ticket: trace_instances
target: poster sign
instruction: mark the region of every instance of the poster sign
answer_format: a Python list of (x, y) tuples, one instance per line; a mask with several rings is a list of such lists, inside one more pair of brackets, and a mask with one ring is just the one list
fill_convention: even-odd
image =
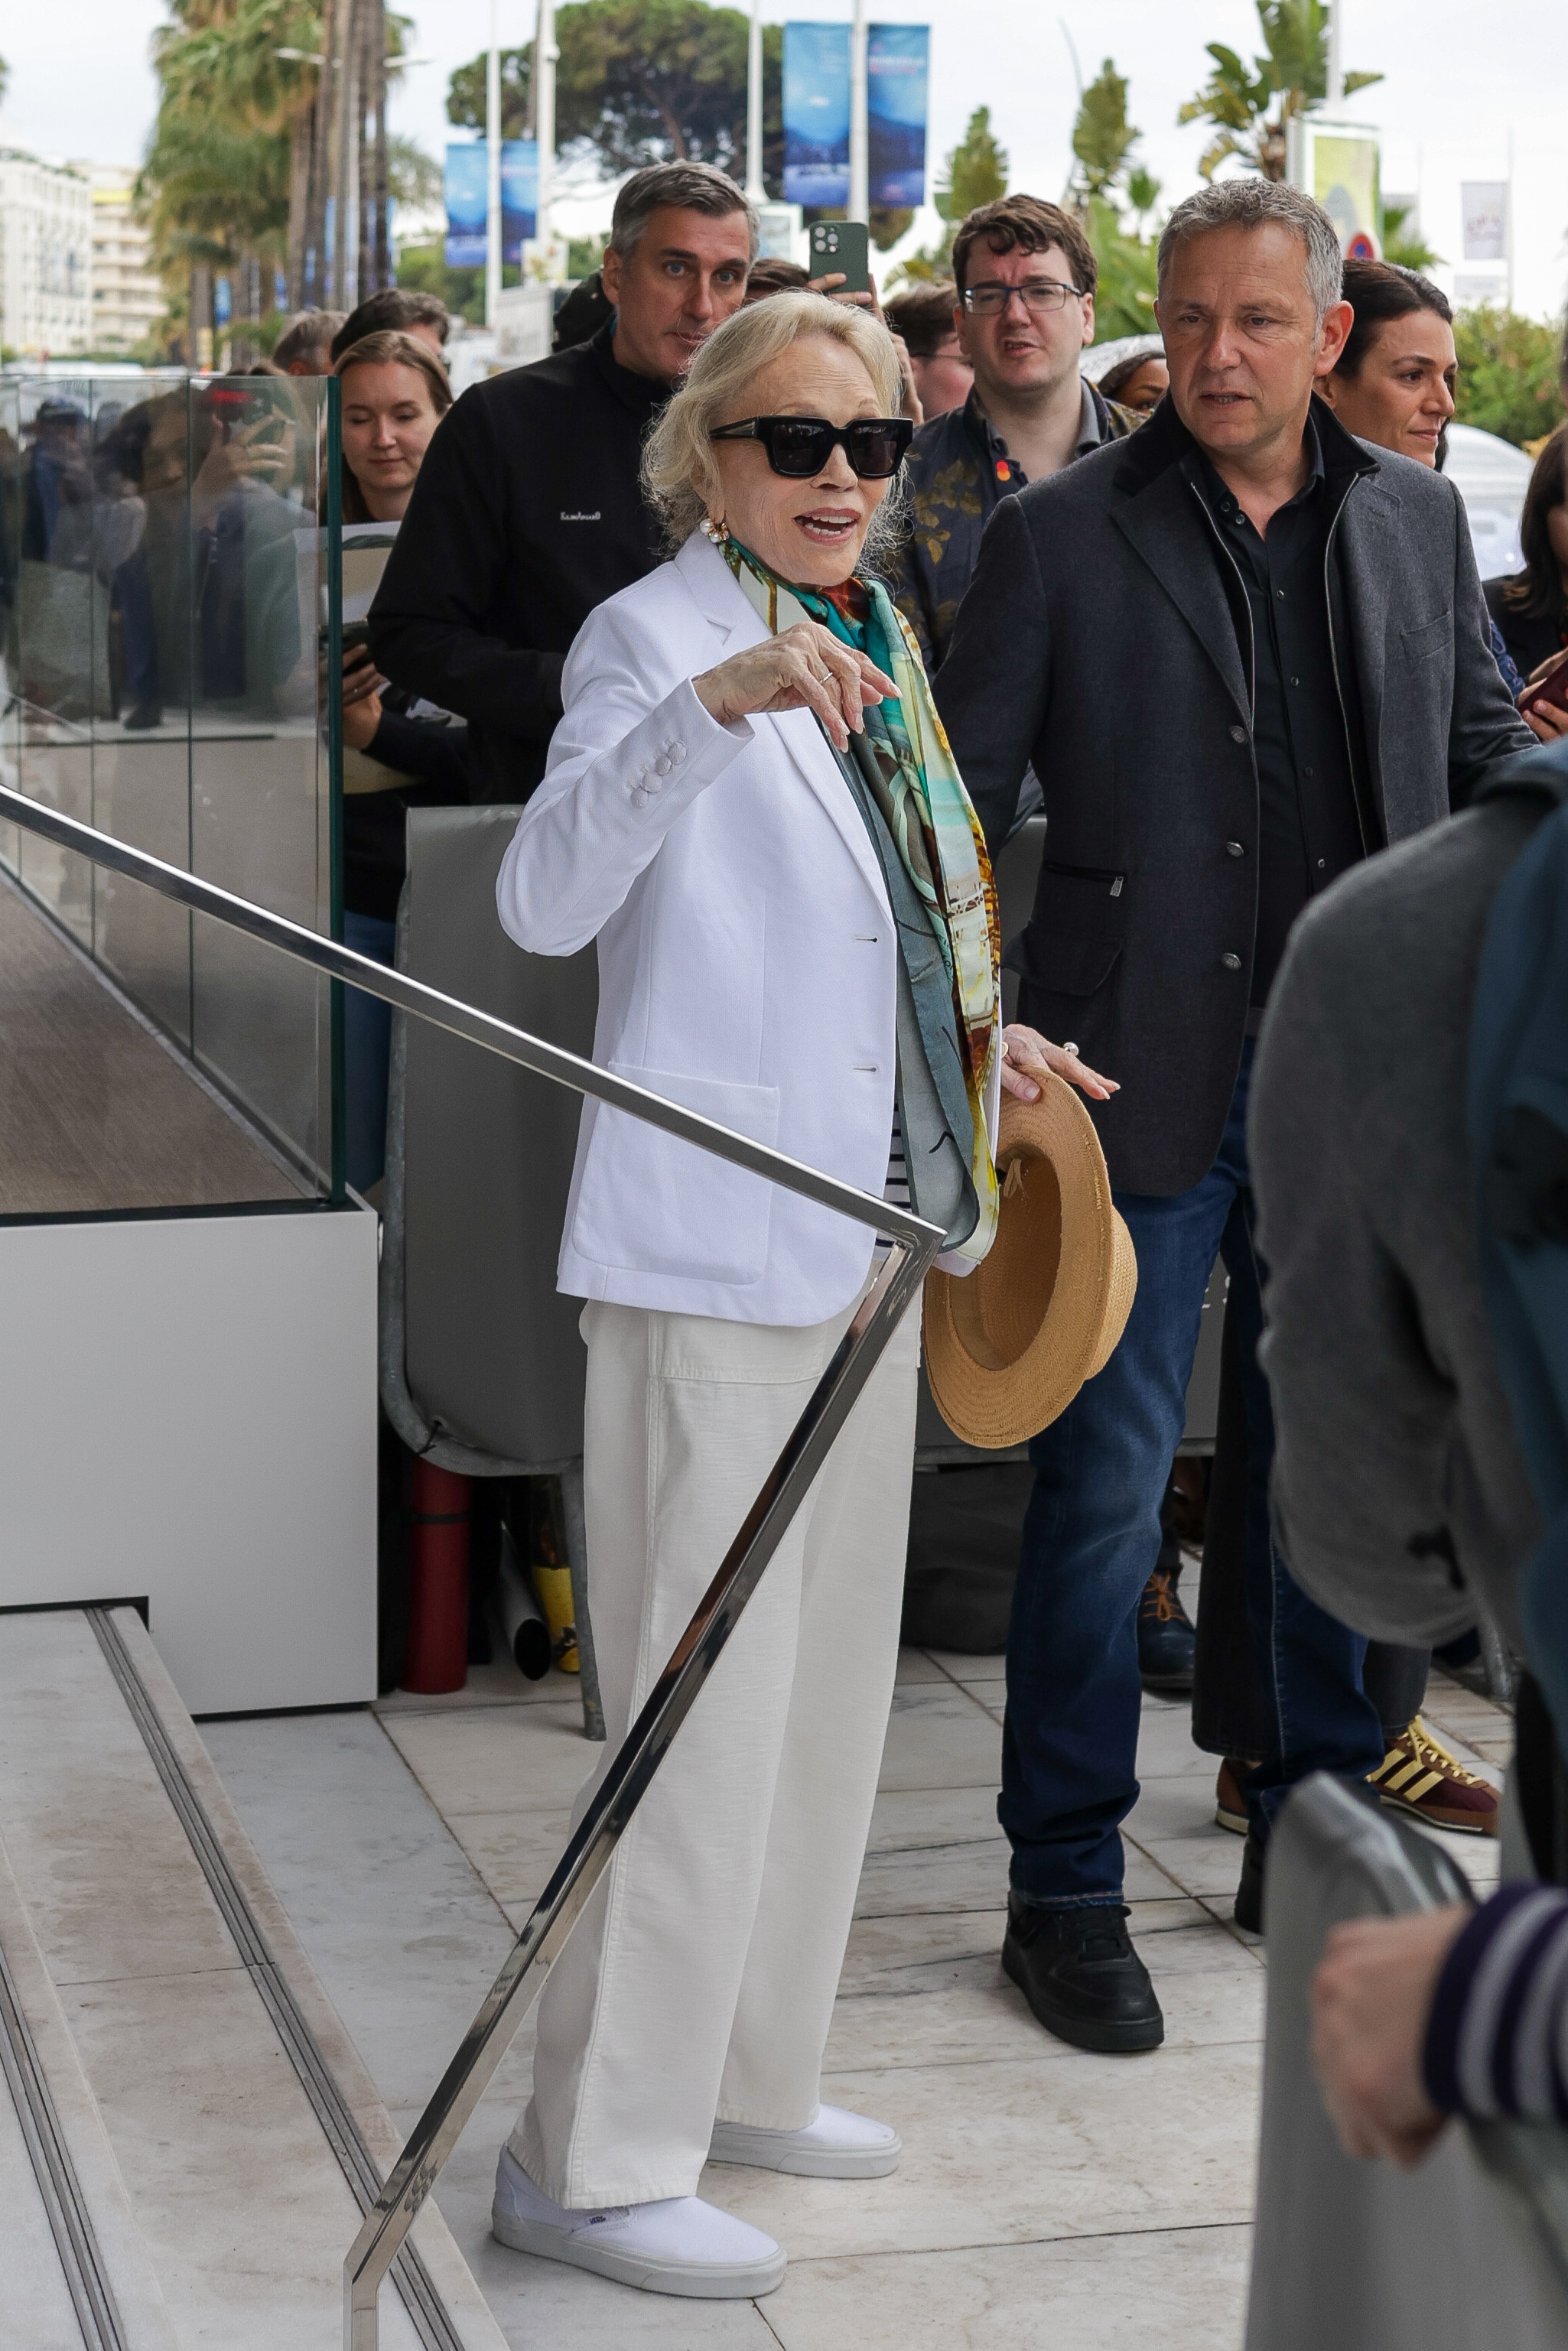
[(919, 207), (925, 201), (929, 40), (928, 26), (873, 25), (868, 29), (867, 55), (869, 198), (871, 204), (896, 208)]
[(1378, 256), (1379, 202), (1379, 159), (1376, 135), (1369, 132), (1329, 131), (1314, 126), (1311, 141), (1311, 176), (1307, 188), (1328, 214), (1338, 233), (1343, 252), (1360, 259)]
[[(485, 141), (449, 143), (445, 152), (444, 192), (447, 218), (444, 261), (450, 267), (483, 267), (487, 255), (488, 152)], [(507, 141), (501, 147), (502, 259), (506, 264), (521, 264), (523, 242), (536, 234), (538, 172), (538, 148), (535, 141)]]
[(1462, 222), (1462, 258), (1467, 262), (1505, 262), (1508, 257), (1507, 240), (1509, 184), (1505, 183), (1463, 183), (1460, 188)]
[(784, 193), (786, 202), (816, 208), (837, 208), (848, 205), (850, 188), (850, 26), (810, 21), (785, 24), (782, 103), (785, 141)]

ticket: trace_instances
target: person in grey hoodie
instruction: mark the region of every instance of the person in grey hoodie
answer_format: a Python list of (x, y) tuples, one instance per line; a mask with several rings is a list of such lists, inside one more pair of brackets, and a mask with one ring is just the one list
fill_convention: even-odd
[[(1568, 744), (1523, 755), (1484, 778), (1468, 811), (1351, 872), (1302, 916), (1284, 956), (1258, 1047), (1249, 1132), (1268, 1322), (1261, 1351), (1276, 1418), (1273, 1513), (1291, 1573), (1322, 1607), (1374, 1639), (1437, 1645), (1473, 1622), (1479, 1599), (1512, 1647), (1522, 1650), (1516, 1575), (1539, 1527), (1484, 1305), (1466, 1112), (1471, 1013), (1487, 925), (1500, 885), (1542, 821), (1568, 800)], [(1314, 2052), (1326, 2105), (1349, 2153), (1418, 2162), (1452, 2113), (1560, 2119), (1568, 2103), (1568, 1893), (1527, 1881), (1506, 1885), (1481, 1907), (1352, 1921), (1333, 1929), (1312, 1986)], [(1538, 1692), (1527, 1679), (1519, 1713), (1523, 1810), (1537, 1871), (1553, 1873), (1552, 1735)]]

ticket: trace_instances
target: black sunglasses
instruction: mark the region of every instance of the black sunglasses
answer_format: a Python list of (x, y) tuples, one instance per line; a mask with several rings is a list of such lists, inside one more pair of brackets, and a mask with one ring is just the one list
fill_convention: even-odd
[(841, 428), (823, 419), (795, 416), (762, 416), (718, 428), (710, 434), (711, 440), (756, 439), (763, 444), (771, 470), (789, 478), (809, 478), (823, 470), (835, 445), (841, 445), (856, 476), (864, 479), (889, 479), (897, 470), (911, 443), (915, 427), (908, 418), (861, 419)]

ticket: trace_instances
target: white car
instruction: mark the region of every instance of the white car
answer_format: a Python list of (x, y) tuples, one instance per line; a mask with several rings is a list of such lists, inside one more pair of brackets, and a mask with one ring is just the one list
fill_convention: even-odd
[(1465, 504), (1478, 566), (1482, 581), (1523, 569), (1519, 523), (1523, 502), (1533, 469), (1532, 460), (1512, 444), (1473, 426), (1454, 423), (1448, 429), (1448, 452), (1444, 470), (1458, 489)]

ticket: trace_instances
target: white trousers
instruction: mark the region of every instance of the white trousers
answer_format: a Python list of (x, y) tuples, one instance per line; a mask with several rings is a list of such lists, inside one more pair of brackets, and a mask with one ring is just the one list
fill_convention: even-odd
[[(668, 1754), (550, 1977), (540, 2002), (533, 2095), (508, 2145), (544, 2193), (570, 2209), (695, 2194), (716, 2117), (788, 2130), (806, 2125), (819, 2105), (820, 2074), (867, 1837), (893, 1690), (907, 1538), (920, 1314), (907, 1311)], [(756, 1326), (591, 1301), (581, 1318), (588, 1350), (585, 1484), (591, 1611), (611, 1756), (641, 1708), (849, 1322), (849, 1312), (817, 1327)]]

